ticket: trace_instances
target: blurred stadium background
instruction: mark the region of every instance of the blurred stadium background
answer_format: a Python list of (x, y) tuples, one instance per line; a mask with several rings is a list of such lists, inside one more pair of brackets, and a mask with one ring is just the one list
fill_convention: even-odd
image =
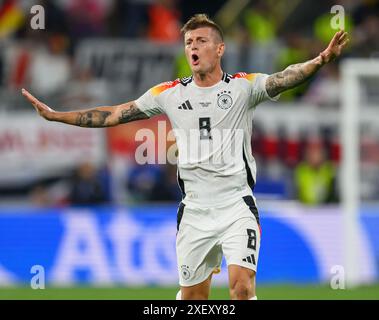
[[(379, 0), (316, 1), (306, 0), (271, 1), (129, 0), (86, 0), (26, 1), (4, 0), (0, 9), (0, 299), (174, 299), (177, 289), (175, 242), (177, 204), (181, 197), (177, 186), (175, 165), (151, 164), (137, 165), (134, 151), (145, 142), (134, 139), (139, 129), (148, 128), (160, 138), (151, 142), (150, 148), (159, 152), (146, 154), (152, 163), (164, 156), (174, 142), (166, 141), (165, 133), (170, 130), (169, 124), (164, 128), (157, 126), (164, 116), (107, 129), (85, 129), (44, 121), (20, 95), (23, 86), (56, 110), (63, 111), (116, 104), (135, 99), (154, 84), (191, 74), (183, 56), (180, 26), (194, 13), (205, 12), (219, 23), (225, 31), (227, 48), (223, 69), (232, 74), (240, 71), (272, 73), (316, 56), (328, 43), (335, 31), (330, 28), (331, 6), (338, 4), (345, 8), (345, 29), (350, 33), (351, 43), (341, 59), (325, 67), (307, 83), (282, 95), (280, 103), (260, 105), (255, 114), (252, 142), (258, 173), (255, 191), (260, 211), (263, 235), (257, 282), (259, 299), (379, 299), (379, 120), (379, 74), (359, 77), (346, 88), (341, 70), (345, 60), (363, 58), (368, 68), (379, 59)], [(356, 129), (358, 142), (351, 145), (356, 155), (355, 167), (344, 167), (343, 138)], [(211, 299), (228, 299), (226, 266), (224, 262), (222, 272), (214, 277)], [(33, 30), (30, 26), (32, 5), (41, 4), (45, 10), (45, 30)], [(344, 96), (355, 102), (357, 120), (343, 125), (346, 108)], [(45, 290), (33, 290), (31, 286), (37, 275), (45, 275)], [(352, 204), (345, 196), (355, 190), (356, 198)], [(350, 279), (344, 290), (332, 288), (343, 286)]]

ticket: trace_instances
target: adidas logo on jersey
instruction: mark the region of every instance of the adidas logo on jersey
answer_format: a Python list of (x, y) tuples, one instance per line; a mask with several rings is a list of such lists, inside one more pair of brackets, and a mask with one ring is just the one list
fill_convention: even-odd
[(193, 108), (189, 101), (190, 100), (186, 100), (185, 102), (181, 104), (178, 108), (180, 110), (193, 110)]
[(245, 262), (251, 263), (255, 265), (256, 265), (256, 262), (254, 254), (250, 254), (252, 255), (245, 257), (247, 258), (241, 259)]

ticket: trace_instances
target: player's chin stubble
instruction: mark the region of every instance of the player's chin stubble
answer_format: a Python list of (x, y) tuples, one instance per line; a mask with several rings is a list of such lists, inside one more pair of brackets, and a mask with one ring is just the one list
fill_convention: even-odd
[(205, 79), (207, 74), (211, 73), (215, 70), (215, 66), (209, 66), (209, 68), (203, 68), (196, 70), (195, 71), (193, 67), (192, 70), (193, 74), (199, 76), (200, 79), (203, 80)]

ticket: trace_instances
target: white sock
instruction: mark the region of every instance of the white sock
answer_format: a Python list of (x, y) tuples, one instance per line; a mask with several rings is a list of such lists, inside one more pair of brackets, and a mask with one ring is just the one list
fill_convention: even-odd
[(254, 297), (247, 299), (250, 300), (258, 300), (257, 297), (258, 296), (252, 296)]

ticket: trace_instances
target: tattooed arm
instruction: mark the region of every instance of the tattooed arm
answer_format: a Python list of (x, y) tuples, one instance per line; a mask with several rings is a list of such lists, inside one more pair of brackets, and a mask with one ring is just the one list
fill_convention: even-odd
[(266, 81), (266, 91), (270, 97), (275, 97), (280, 93), (284, 91), (295, 87), (303, 83), (315, 73), (322, 67), (322, 60), (320, 56), (312, 60), (302, 63), (295, 64), (288, 67), (283, 71), (273, 74), (268, 77)]
[(269, 96), (274, 97), (284, 91), (295, 87), (303, 83), (313, 75), (325, 64), (333, 60), (341, 54), (342, 50), (348, 42), (347, 33), (343, 31), (340, 31), (336, 33), (326, 49), (315, 58), (306, 62), (292, 65), (288, 67), (283, 71), (271, 75), (267, 78), (266, 85), (266, 90)]
[(57, 112), (52, 109), (37, 99), (27, 91), (23, 89), (22, 93), (33, 106), (41, 116), (50, 121), (55, 121), (83, 127), (88, 127), (93, 128), (114, 126), (120, 124), (148, 118), (148, 116), (137, 108), (134, 101), (116, 106), (105, 106), (81, 111), (63, 112)]

